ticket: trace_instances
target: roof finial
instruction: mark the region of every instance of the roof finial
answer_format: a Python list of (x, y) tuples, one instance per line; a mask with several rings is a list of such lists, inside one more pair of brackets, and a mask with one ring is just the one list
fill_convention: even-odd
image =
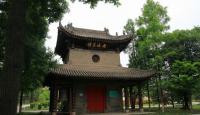
[(60, 19), (59, 21), (59, 27), (61, 27), (62, 26), (61, 21)]
[(116, 36), (118, 36), (118, 32), (116, 32)]
[(72, 23), (68, 23), (67, 26), (68, 28), (72, 28), (72, 26), (73, 28)]
[(126, 34), (124, 30), (123, 33), (124, 36)]
[(104, 27), (104, 31), (108, 34), (109, 33), (109, 29), (105, 28)]

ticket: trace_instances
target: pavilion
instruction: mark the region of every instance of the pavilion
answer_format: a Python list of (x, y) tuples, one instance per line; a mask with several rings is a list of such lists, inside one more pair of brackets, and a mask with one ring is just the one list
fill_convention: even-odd
[[(120, 52), (124, 50), (131, 41), (134, 36), (130, 34), (118, 35), (110, 35), (109, 30), (105, 28), (104, 31), (86, 29), (73, 27), (71, 23), (66, 26), (62, 26), (61, 23), (58, 28), (57, 44), (55, 49), (55, 53), (61, 56), (64, 64), (60, 65), (56, 68), (51, 69), (47, 76), (45, 80), (45, 85), (50, 88), (50, 106), (49, 111), (53, 113), (64, 112), (74, 114), (94, 113), (111, 112), (119, 112), (123, 111), (123, 105), (127, 109), (129, 109), (131, 98), (131, 92), (132, 86), (137, 86), (138, 90), (139, 110), (143, 112), (142, 93), (141, 88), (145, 81), (149, 80), (155, 73), (154, 71), (150, 70), (142, 70), (133, 68), (129, 68), (121, 67), (120, 60)], [(123, 96), (125, 99), (125, 104), (123, 104)]]

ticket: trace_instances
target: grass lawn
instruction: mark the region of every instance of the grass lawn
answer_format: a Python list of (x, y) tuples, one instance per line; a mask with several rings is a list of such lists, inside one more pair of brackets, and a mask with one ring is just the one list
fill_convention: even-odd
[(191, 114), (191, 112), (178, 109), (165, 109), (165, 112), (158, 111), (151, 115), (187, 115)]
[(200, 104), (196, 104), (198, 105), (193, 105), (193, 109), (196, 110), (200, 110)]
[[(165, 112), (163, 112), (159, 111), (157, 107), (154, 107), (149, 110), (148, 108), (144, 108), (144, 111), (149, 112), (156, 112), (152, 114), (149, 115), (187, 115), (196, 114), (200, 114), (200, 104), (197, 105), (193, 105), (193, 110), (191, 111), (186, 111), (179, 108), (174, 108), (176, 109), (170, 108), (172, 107), (165, 108)], [(41, 112), (43, 113), (33, 112), (25, 112), (17, 115), (47, 115), (47, 113)]]
[(35, 113), (27, 112), (23, 112), (17, 115), (40, 115), (40, 113)]
[(144, 110), (147, 111), (155, 112), (156, 113), (150, 115), (187, 115), (196, 114), (200, 114), (200, 104), (197, 105), (193, 105), (193, 110), (191, 111), (186, 111), (179, 108), (174, 108), (174, 109), (170, 107), (166, 108), (165, 107), (165, 112), (162, 112), (157, 109), (159, 108), (151, 108), (150, 110), (146, 109)]

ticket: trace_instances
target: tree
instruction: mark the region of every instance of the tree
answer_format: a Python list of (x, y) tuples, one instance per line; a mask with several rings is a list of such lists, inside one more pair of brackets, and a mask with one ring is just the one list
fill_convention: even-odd
[[(155, 53), (160, 53), (155, 51), (158, 50), (160, 48), (162, 40), (162, 36), (169, 28), (169, 26), (167, 24), (169, 20), (169, 16), (168, 18), (166, 7), (161, 6), (158, 2), (154, 2), (153, 0), (147, 0), (147, 2), (144, 6), (142, 10), (142, 16), (139, 16), (135, 21), (135, 27), (133, 21), (129, 20), (124, 28), (126, 32), (131, 32), (130, 30), (134, 30), (137, 28), (136, 33), (137, 37), (135, 42), (135, 46), (133, 46), (137, 49), (133, 49), (137, 52), (134, 52), (132, 48), (131, 52), (135, 54), (130, 54), (130, 60), (129, 58), (130, 63), (129, 66), (132, 67), (132, 66), (135, 67), (143, 68), (144, 69), (151, 68), (150, 62), (151, 60), (150, 59), (154, 58)], [(132, 33), (136, 34), (134, 33), (136, 32), (132, 31)]]
[(158, 2), (154, 2), (153, 0), (147, 0), (147, 2), (144, 6), (142, 10), (142, 16), (139, 16), (138, 20), (137, 18), (136, 20), (137, 32), (138, 40), (136, 44), (136, 47), (138, 47), (138, 50), (137, 50), (139, 58), (142, 63), (141, 67), (139, 68), (151, 68), (150, 62), (152, 58), (153, 60), (154, 58), (156, 53), (159, 53), (159, 51), (158, 51), (161, 45), (162, 41), (162, 36), (169, 28), (169, 26), (167, 24), (169, 20), (169, 16), (168, 18), (166, 7), (161, 6)]
[(25, 54), (25, 59), (26, 59), (25, 63), (25, 67), (23, 75), (21, 76), (20, 97), (20, 101), (19, 112), (21, 112), (22, 106), (23, 95), (26, 94), (30, 94), (31, 91), (31, 94), (37, 89), (40, 87), (44, 86), (43, 85), (44, 78), (47, 73), (49, 69), (55, 67), (56, 63), (56, 62), (53, 58), (54, 56), (52, 52), (45, 49), (44, 44), (42, 41), (41, 43), (36, 40), (35, 40), (31, 42), (32, 44), (26, 47)]
[(167, 89), (178, 97), (180, 97), (176, 99), (183, 101), (183, 109), (188, 110), (190, 110), (192, 105), (191, 104), (191, 97), (193, 93), (195, 93), (199, 87), (200, 75), (199, 71), (200, 69), (199, 67), (200, 63), (199, 64), (200, 58), (200, 28), (196, 27), (191, 30), (177, 30), (171, 33), (166, 34), (165, 37), (165, 44), (162, 49), (163, 55), (165, 59), (165, 61), (168, 65), (168, 69), (165, 70), (169, 73), (170, 73), (164, 82), (164, 85)]
[[(12, 115), (16, 114), (17, 100), (19, 90), (20, 86), (20, 78), (24, 72), (25, 62), (26, 58), (24, 54), (25, 50), (25, 41), (31, 37), (37, 39), (44, 39), (46, 36), (48, 24), (61, 19), (62, 15), (66, 10), (67, 6), (67, 2), (64, 0), (52, 0), (42, 1), (20, 0), (11, 0), (7, 1), (3, 0), (0, 3), (0, 12), (1, 16), (5, 16), (7, 23), (5, 31), (6, 31), (5, 39), (5, 45), (3, 47), (1, 52), (5, 52), (5, 56), (3, 62), (3, 73), (0, 78), (0, 108), (1, 114), (8, 115)], [(87, 0), (82, 2), (91, 4), (91, 8), (95, 6), (99, 0)], [(118, 0), (105, 0), (105, 2), (113, 3), (118, 6)], [(1, 32), (0, 36), (1, 34), (5, 32)], [(1, 14), (5, 13), (5, 15)]]
[[(52, 1), (34, 1), (28, 0), (30, 1), (21, 0), (17, 1), (12, 0), (8, 1), (1, 1), (1, 6), (4, 6), (1, 10), (2, 12), (8, 14), (7, 17), (4, 15), (7, 22), (6, 28), (5, 31), (7, 36), (3, 36), (6, 38), (5, 45), (5, 54), (3, 70), (3, 76), (1, 76), (0, 85), (0, 106), (1, 114), (8, 115), (12, 115), (16, 114), (17, 101), (18, 93), (20, 86), (20, 78), (23, 74), (24, 68), (25, 61), (24, 63), (25, 57), (24, 52), (26, 41), (29, 37), (32, 37), (36, 39), (44, 39), (46, 35), (47, 29), (41, 28), (43, 27), (47, 27), (48, 23), (46, 22), (52, 22), (59, 19), (64, 12), (66, 8), (64, 4), (62, 4), (67, 2), (63, 1), (58, 1), (60, 2)], [(38, 33), (40, 35), (45, 35), (42, 37), (38, 37)], [(8, 9), (6, 9), (5, 5), (6, 7), (7, 5)], [(40, 27), (36, 26), (40, 25)]]
[(191, 106), (192, 97), (191, 97), (194, 92), (198, 89), (197, 86), (199, 82), (200, 78), (199, 70), (200, 68), (200, 63), (198, 62), (181, 61), (178, 61), (174, 62), (171, 71), (172, 69), (172, 77), (171, 75), (169, 79), (168, 77), (168, 81), (165, 81), (166, 85), (170, 91), (177, 95), (177, 96), (181, 97), (181, 99), (183, 102), (183, 109), (188, 110), (190, 110), (192, 105)]
[[(91, 9), (92, 8), (95, 8), (97, 6), (98, 2), (103, 1), (106, 3), (110, 3), (116, 5), (117, 6), (121, 5), (120, 4), (119, 0), (79, 0), (79, 2), (83, 2), (85, 4), (90, 4)], [(77, 0), (71, 0), (73, 2)]]
[[(23, 56), (24, 54), (22, 48), (23, 50), (23, 38), (25, 38), (25, 29), (24, 25), (25, 19), (25, 1), (21, 0), (18, 1), (9, 1), (10, 5), (12, 2), (12, 6), (9, 6), (8, 15), (8, 19), (6, 35), (5, 50), (5, 57), (3, 69), (3, 74), (0, 79), (0, 106), (1, 114), (8, 115), (14, 115), (16, 111), (16, 109), (17, 97), (19, 88), (20, 76), (23, 70), (22, 66), (19, 65), (23, 64)], [(5, 0), (4, 3), (2, 4), (5, 4)]]
[[(144, 69), (154, 69), (159, 73), (158, 76), (159, 79), (155, 81), (149, 83), (154, 83), (149, 85), (153, 86), (157, 86), (157, 95), (159, 96), (160, 92), (158, 87), (160, 83), (158, 82), (161, 78), (161, 73), (163, 65), (163, 58), (161, 54), (162, 41), (163, 35), (169, 28), (168, 21), (169, 21), (169, 17), (167, 14), (167, 8), (162, 6), (157, 2), (155, 2), (152, 0), (147, 0), (147, 1), (144, 5), (142, 11), (142, 15), (140, 16), (135, 20), (136, 35), (137, 36), (135, 40), (132, 44), (132, 49), (129, 49), (131, 53), (129, 55), (129, 67), (134, 67)], [(128, 20), (127, 24), (124, 29), (129, 32), (130, 32), (131, 29), (127, 28), (127, 27), (134, 27), (133, 23), (129, 23), (132, 21)], [(158, 101), (160, 100), (160, 96), (159, 98), (158, 96)], [(131, 30), (135, 30), (134, 28)]]

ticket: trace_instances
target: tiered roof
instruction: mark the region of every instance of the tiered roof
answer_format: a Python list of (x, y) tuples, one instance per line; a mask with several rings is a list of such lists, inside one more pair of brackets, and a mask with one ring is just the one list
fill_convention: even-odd
[[(126, 68), (118, 66), (88, 65), (81, 65), (63, 64), (56, 68), (52, 69), (51, 70), (48, 74), (46, 81), (47, 83), (53, 79), (63, 79), (84, 80), (82, 79), (89, 80), (143, 80), (148, 79), (154, 75), (156, 71), (147, 70), (143, 70), (131, 68)], [(71, 44), (81, 45), (77, 43), (84, 43), (82, 44), (93, 42), (101, 43), (105, 43), (109, 45), (113, 48), (118, 47), (120, 51), (124, 49), (132, 39), (134, 37), (131, 35), (125, 35), (117, 36), (119, 35), (114, 36), (110, 35), (107, 29), (103, 30), (105, 31), (89, 30), (91, 29), (76, 28), (71, 25), (64, 27), (61, 24), (58, 28), (58, 38), (55, 52), (61, 56), (66, 55), (67, 48), (72, 47), (67, 45)]]
[(105, 28), (104, 31), (87, 29), (73, 27), (71, 23), (66, 26), (65, 27), (60, 24), (58, 28), (58, 33), (57, 44), (54, 52), (62, 56), (66, 49), (66, 45), (67, 47), (71, 47), (72, 43), (74, 43), (74, 45), (78, 45), (77, 44), (83, 48), (88, 48), (84, 45), (87, 43), (92, 42), (98, 43), (107, 44), (108, 47), (104, 49), (99, 49), (102, 50), (114, 50), (118, 49), (120, 51), (124, 50), (127, 46), (129, 42), (133, 39), (134, 36), (132, 34), (122, 35), (116, 35), (114, 36), (109, 34), (109, 30)]
[(94, 41), (112, 42), (117, 43), (115, 42), (119, 43), (130, 42), (130, 39), (131, 41), (133, 37), (132, 34), (124, 35), (117, 36), (119, 35), (114, 36), (109, 34), (109, 30), (105, 28), (104, 27), (104, 31), (88, 29), (80, 28), (73, 27), (71, 24), (68, 24), (68, 25), (64, 27), (61, 24), (58, 28), (58, 29), (60, 32), (64, 32), (67, 35), (74, 38), (75, 39), (89, 40)]

